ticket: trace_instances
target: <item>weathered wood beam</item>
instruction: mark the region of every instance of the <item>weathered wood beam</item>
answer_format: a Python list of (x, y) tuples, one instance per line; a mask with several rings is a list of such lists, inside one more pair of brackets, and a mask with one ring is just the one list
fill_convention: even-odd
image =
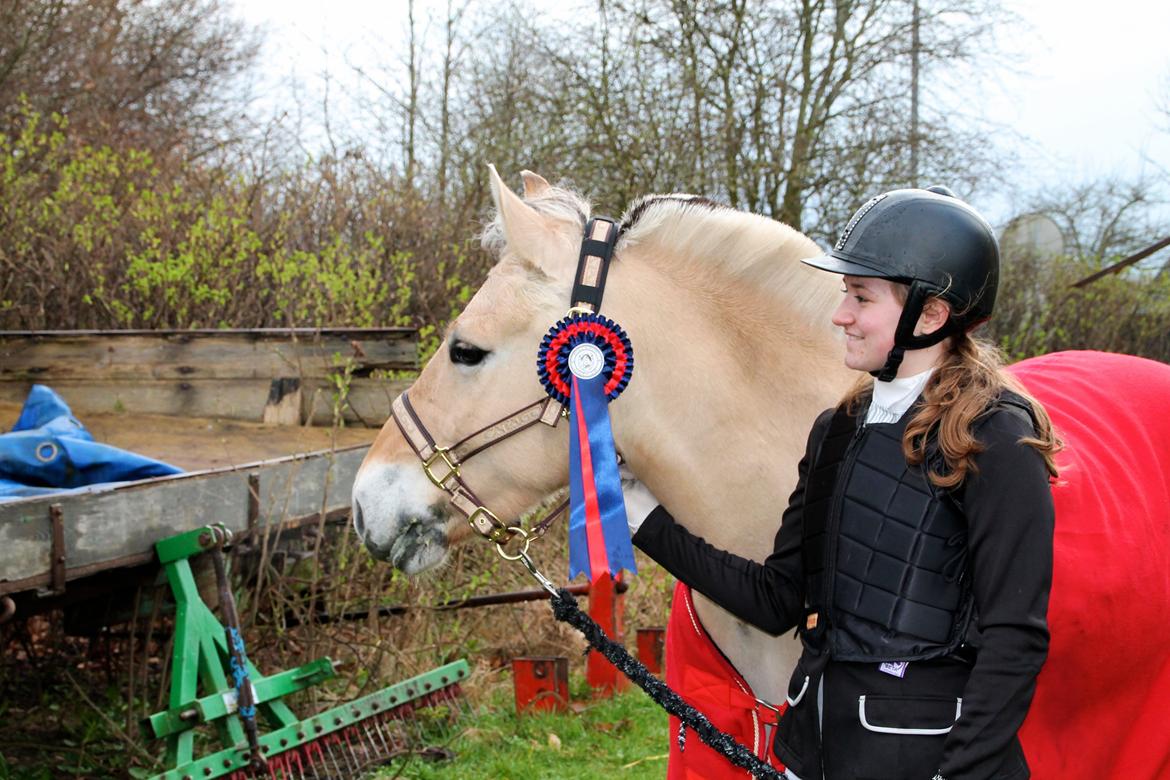
[(324, 378), (343, 372), (362, 378), (375, 371), (417, 369), (417, 331), (407, 328), (381, 329), (276, 329), (164, 331), (11, 331), (0, 333), (0, 381), (89, 380), (109, 381), (124, 380), (272, 379), (277, 377)]

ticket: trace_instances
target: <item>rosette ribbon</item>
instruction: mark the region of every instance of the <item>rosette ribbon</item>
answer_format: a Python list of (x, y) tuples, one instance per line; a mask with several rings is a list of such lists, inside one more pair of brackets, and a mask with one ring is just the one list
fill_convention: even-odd
[(542, 342), (538, 370), (548, 394), (568, 406), (570, 445), (570, 503), (569, 548), (570, 580), (583, 572), (592, 583), (606, 573), (616, 576), (622, 569), (637, 572), (629, 533), (618, 463), (607, 406), (627, 385), (633, 365), (632, 348), (624, 332), (614, 322), (598, 315), (577, 313), (556, 323)]

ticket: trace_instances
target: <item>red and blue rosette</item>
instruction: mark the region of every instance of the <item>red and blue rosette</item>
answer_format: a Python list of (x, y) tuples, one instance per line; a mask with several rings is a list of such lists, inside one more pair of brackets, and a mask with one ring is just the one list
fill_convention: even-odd
[(570, 580), (583, 571), (592, 583), (606, 573), (616, 575), (623, 569), (637, 573), (629, 532), (615, 447), (608, 414), (608, 402), (616, 398), (628, 384), (633, 368), (633, 351), (628, 337), (616, 323), (600, 315), (575, 312), (555, 324), (542, 341), (538, 357), (538, 376), (550, 396), (569, 407), (570, 439)]

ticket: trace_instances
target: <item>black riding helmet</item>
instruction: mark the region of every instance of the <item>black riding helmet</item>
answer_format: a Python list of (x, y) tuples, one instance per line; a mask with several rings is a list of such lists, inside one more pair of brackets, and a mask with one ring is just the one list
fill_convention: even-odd
[[(894, 345), (883, 368), (874, 374), (880, 382), (893, 380), (906, 351), (931, 346), (956, 333), (972, 329), (990, 318), (996, 297), (999, 272), (999, 246), (991, 226), (975, 210), (943, 186), (924, 189), (897, 189), (872, 198), (853, 215), (834, 248), (826, 255), (802, 261), (812, 267), (845, 275), (882, 278), (909, 285), (909, 294), (896, 329)], [(916, 336), (913, 332), (926, 300), (933, 296), (947, 301), (952, 308), (948, 321), (932, 334)]]

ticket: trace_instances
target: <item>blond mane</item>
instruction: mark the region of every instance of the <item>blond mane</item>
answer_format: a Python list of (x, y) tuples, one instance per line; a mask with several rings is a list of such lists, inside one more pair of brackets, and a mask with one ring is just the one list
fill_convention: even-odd
[[(621, 237), (617, 249), (638, 247), (663, 250), (646, 254), (670, 258), (671, 267), (662, 269), (673, 275), (721, 287), (720, 278), (737, 282), (736, 286), (753, 291), (758, 297), (809, 323), (832, 328), (829, 315), (839, 299), (839, 284), (833, 275), (812, 271), (798, 263), (801, 259), (822, 254), (822, 250), (812, 240), (787, 225), (762, 216), (737, 210), (697, 195), (676, 193), (667, 195), (649, 195), (638, 199), (628, 208), (621, 221)], [(585, 198), (563, 183), (548, 187), (537, 196), (524, 199), (537, 212), (583, 228), (591, 214), (591, 205)], [(481, 233), (482, 246), (500, 259), (506, 244), (502, 222), (498, 213)]]
[[(810, 323), (821, 323), (830, 328), (829, 315), (839, 299), (839, 283), (833, 275), (816, 272), (799, 263), (801, 259), (820, 255), (824, 252), (810, 239), (787, 225), (762, 216), (737, 210), (693, 194), (648, 195), (635, 202), (623, 218), (623, 237), (617, 248), (640, 246), (650, 249), (668, 250), (671, 260), (682, 273), (707, 278), (720, 276), (735, 281)], [(648, 252), (652, 256), (665, 254), (661, 252)]]

